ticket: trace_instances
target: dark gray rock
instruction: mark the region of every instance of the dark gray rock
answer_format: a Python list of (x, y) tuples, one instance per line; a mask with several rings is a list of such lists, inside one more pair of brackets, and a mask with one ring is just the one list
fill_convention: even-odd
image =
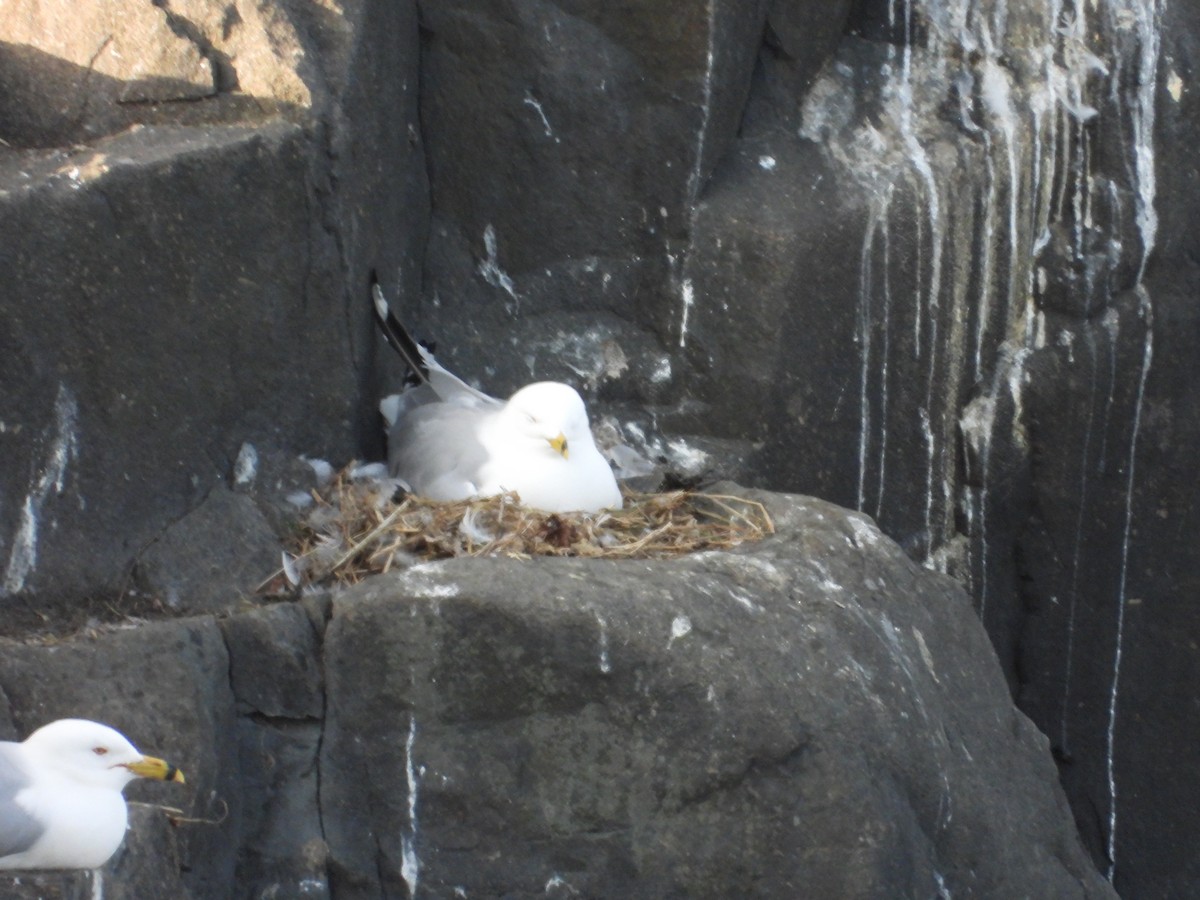
[(1079, 847), (1043, 736), (1014, 707), (968, 598), (952, 581), (919, 569), (865, 517), (805, 498), (768, 497), (780, 534), (760, 544), (664, 562), (461, 560), (420, 566), (369, 581), (336, 598), (325, 647), (330, 700), (322, 753), (321, 799), (335, 897), (364, 897), (418, 890), (428, 896), (533, 896), (560, 890), (591, 897), (878, 896), (1115, 896)]
[[(424, 170), (416, 127), (416, 13), (413, 4), (367, 3), (339, 13), (314, 4), (267, 4), (249, 11), (131, 5), (105, 26), (106, 11), (67, 15), (57, 4), (20, 4), (0, 24), (0, 74), (17, 89), (5, 93), (0, 151), (0, 296), (0, 376), (6, 386), (0, 416), (0, 596), (27, 595), (43, 608), (122, 590), (131, 558), (225, 481), (243, 442), (344, 461), (382, 444), (375, 404), (375, 341), (366, 289), (372, 268), (389, 281), (416, 281), (425, 219)], [(200, 85), (201, 99), (182, 103), (169, 85)], [(407, 187), (385, 193), (378, 189), (383, 178)]]
[(182, 615), (231, 610), (252, 602), (254, 588), (280, 565), (280, 543), (265, 517), (252, 499), (218, 484), (202, 502), (182, 519), (170, 526), (138, 555), (133, 572), (133, 582), (139, 591), (173, 613)]
[[(300, 399), (283, 381), (294, 354), (288, 343), (301, 344), (317, 322), (293, 315), (293, 298), (304, 293), (304, 269), (276, 264), (308, 243), (305, 135), (293, 125), (274, 125), (255, 130), (227, 129), (216, 133), (145, 130), (106, 141), (84, 155), (79, 165), (99, 167), (70, 190), (71, 159), (59, 160), (61, 185), (7, 194), (3, 226), (18, 265), (5, 268), (9, 296), (43, 297), (46, 303), (4, 306), (5, 382), (10, 385), (0, 417), (18, 426), (4, 432), (8, 459), (29, 461), (3, 470), (6, 496), (29, 499), (3, 507), (8, 560), (6, 593), (37, 590), (39, 576), (67, 591), (115, 584), (129, 557), (205, 496), (230, 468), (241, 441), (268, 438), (287, 420), (309, 434), (296, 437), (325, 453), (331, 433), (318, 422), (346, 422), (352, 383), (330, 381), (344, 347), (334, 332), (331, 341), (307, 340), (308, 363), (324, 367), (310, 372), (311, 393)], [(17, 566), (20, 536), (30, 531), (31, 562)], [(231, 202), (256, 211), (230, 220), (222, 215)], [(217, 357), (222, 364), (190, 366), (184, 361)], [(104, 366), (106, 379), (91, 379), (88, 366)], [(63, 279), (65, 271), (82, 282), (75, 290)], [(62, 266), (47, 269), (40, 260), (60, 258)], [(246, 256), (231, 264), (229, 247)]]
[(846, 28), (852, 5), (861, 9), (864, 4), (843, 0), (832, 2), (813, 2), (809, 0), (774, 0), (769, 7), (765, 33), (757, 61), (753, 85), (740, 126), (740, 135), (745, 136), (758, 133), (760, 127), (767, 132), (779, 132), (781, 122), (798, 127), (801, 107), (808, 89), (822, 68), (834, 54)]
[(229, 652), (231, 685), (240, 710), (273, 719), (319, 720), (323, 713), (323, 692), (320, 639), (308, 614), (300, 604), (284, 603), (222, 620), (220, 625)]
[(239, 744), (239, 785), (245, 802), (235, 876), (229, 888), (230, 896), (261, 898), (330, 898), (326, 871), (327, 849), (324, 840), (318, 797), (319, 774), (318, 753), (323, 735), (320, 718), (307, 721), (272, 719), (254, 715), (238, 719), (237, 736)]
[(79, 872), (43, 872), (7, 873), (0, 874), (0, 889), (7, 900), (87, 900), (93, 896), (94, 873), (89, 871)]
[(504, 394), (534, 378), (564, 377), (593, 392), (599, 387), (563, 359), (563, 342), (618, 343), (630, 369), (609, 391), (644, 400), (662, 393), (651, 375), (664, 364), (664, 343), (677, 328), (677, 306), (658, 302), (666, 281), (678, 282), (692, 204), (738, 127), (765, 22), (767, 2), (667, 5), (589, 4), (511, 6), (492, 2), (423, 3), (422, 120), (429, 156), (432, 220), (421, 306), (406, 304), (419, 330), (440, 343), (446, 363)]
[(12, 715), (10, 705), (7, 698), (2, 689), (0, 689), (0, 740), (20, 740), (24, 736), (19, 734), (12, 721)]
[(298, 517), (312, 502), (312, 491), (326, 486), (334, 471), (329, 461), (308, 457), (273, 447), (260, 448), (246, 442), (239, 449), (229, 473), (230, 486), (233, 491), (251, 497), (271, 528), (282, 541), (294, 536)]
[(102, 897), (112, 900), (140, 900), (151, 897), (167, 900), (187, 900), (190, 896), (181, 873), (177, 831), (183, 826), (174, 825), (167, 814), (158, 806), (132, 802), (129, 806), (130, 827), (125, 842), (100, 873), (103, 883)]
[[(1154, 88), (1154, 130), (1143, 147), (1156, 175), (1157, 229), (1141, 290), (1124, 290), (1134, 279), (1118, 280), (1107, 308), (1080, 309), (1072, 319), (1073, 344), (1043, 350), (1029, 409), (1034, 446), (1036, 507), (1019, 547), (1030, 574), (1022, 593), (1029, 614), (1021, 640), (1022, 705), (1051, 738), (1082, 831), (1104, 865), (1115, 848), (1115, 884), (1124, 897), (1188, 896), (1200, 890), (1200, 862), (1190, 848), (1200, 841), (1200, 824), (1187, 812), (1200, 801), (1200, 779), (1179, 765), (1200, 741), (1200, 720), (1193, 712), (1200, 669), (1200, 610), (1185, 600), (1200, 582), (1196, 535), (1200, 529), (1194, 470), (1200, 431), (1195, 401), (1200, 365), (1192, 346), (1200, 321), (1194, 298), (1200, 247), (1195, 200), (1199, 180), (1200, 96), (1194, 88), (1194, 50), (1200, 29), (1200, 12), (1191, 4), (1161, 3), (1161, 46), (1152, 69), (1128, 70), (1120, 88), (1125, 108), (1136, 108), (1140, 83)], [(1115, 117), (1098, 125), (1097, 141), (1109, 170), (1120, 170), (1124, 135)], [(1139, 235), (1122, 232), (1135, 255), (1144, 244)], [(1131, 216), (1138, 198), (1122, 198)]]
[[(1153, 305), (1152, 314), (1122, 319), (1124, 340), (1134, 345), (1133, 363), (1122, 372), (1138, 371), (1150, 361), (1137, 411), (1136, 467), (1124, 472), (1133, 482), (1128, 513), (1129, 544), (1124, 579), (1099, 583), (1086, 568), (1081, 591), (1109, 602), (1096, 605), (1090, 630), (1106, 622), (1114, 650), (1120, 598), (1125, 598), (1120, 670), (1101, 680), (1089, 679), (1084, 704), (1090, 706), (1092, 697), (1117, 694), (1118, 721), (1112, 750), (1119, 778), (1116, 885), (1127, 896), (1182, 896), (1200, 890), (1200, 860), (1187, 849), (1200, 841), (1200, 825), (1185, 810), (1200, 803), (1200, 777), (1178, 766), (1200, 743), (1200, 717), (1196, 717), (1196, 686), (1200, 681), (1200, 610), (1187, 600), (1200, 584), (1200, 500), (1195, 489), (1195, 462), (1200, 444), (1200, 419), (1195, 401), (1200, 369), (1191, 339), (1200, 332), (1200, 313), (1194, 301), (1200, 257), (1200, 224), (1194, 199), (1199, 195), (1200, 99), (1194, 87), (1194, 50), (1200, 30), (1200, 11), (1190, 4), (1163, 4), (1162, 58), (1158, 72), (1155, 168), (1158, 174), (1159, 243), (1146, 274), (1146, 286)], [(1074, 645), (1086, 656), (1087, 634), (1078, 634)], [(1153, 339), (1152, 360), (1145, 359), (1147, 330)], [(1078, 716), (1080, 694), (1074, 686), (1074, 714)], [(1178, 777), (1161, 778), (1164, 772), (1178, 772)]]

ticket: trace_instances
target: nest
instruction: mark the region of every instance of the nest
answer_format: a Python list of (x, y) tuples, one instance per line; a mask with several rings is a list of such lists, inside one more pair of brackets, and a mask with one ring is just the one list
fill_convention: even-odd
[(687, 491), (647, 494), (624, 491), (624, 508), (596, 513), (553, 514), (522, 507), (514, 494), (454, 502), (435, 502), (407, 494), (398, 499), (395, 481), (355, 481), (345, 469), (322, 490), (311, 492), (315, 502), (284, 559), (284, 567), (259, 588), (265, 592), (277, 592), (291, 586), (332, 583), (353, 584), (368, 576), (423, 560), (468, 556), (502, 556), (525, 559), (540, 555), (619, 559), (671, 557), (702, 550), (725, 549), (775, 533), (771, 519), (763, 504), (743, 497)]

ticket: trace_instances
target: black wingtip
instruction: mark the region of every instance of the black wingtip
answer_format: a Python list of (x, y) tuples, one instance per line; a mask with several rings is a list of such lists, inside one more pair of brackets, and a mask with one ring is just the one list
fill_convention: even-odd
[(417, 343), (392, 312), (383, 294), (382, 288), (372, 272), (371, 281), (371, 294), (378, 324), (385, 339), (404, 361), (412, 376), (420, 383), (428, 383), (428, 370), (424, 363)]

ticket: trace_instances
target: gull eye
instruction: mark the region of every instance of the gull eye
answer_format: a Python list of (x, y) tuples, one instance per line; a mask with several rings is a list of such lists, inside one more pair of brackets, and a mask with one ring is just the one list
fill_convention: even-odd
[(109, 752), (107, 748), (102, 746), (97, 746), (92, 749), (92, 752), (98, 756), (104, 756)]

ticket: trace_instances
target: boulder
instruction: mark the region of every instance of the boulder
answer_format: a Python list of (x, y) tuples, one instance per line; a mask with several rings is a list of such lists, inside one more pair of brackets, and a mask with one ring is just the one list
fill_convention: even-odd
[(230, 681), (239, 709), (272, 720), (319, 721), (323, 714), (324, 688), (321, 667), (321, 638), (324, 627), (324, 613), (317, 604), (285, 603), (270, 606), (241, 615), (222, 619), (220, 625), (230, 657)]
[(806, 498), (760, 495), (774, 514), (779, 534), (758, 544), (664, 561), (467, 559), (425, 564), (367, 581), (335, 597), (326, 640), (327, 714), (321, 753), (321, 806), (334, 896), (354, 898), (384, 894), (445, 896), (754, 897), (1007, 896), (1114, 897), (1079, 845), (1044, 737), (1015, 707), (968, 598), (957, 584), (917, 566), (866, 517)]
[[(0, 225), (14, 265), (4, 268), (6, 303), (3, 309), (3, 379), (9, 387), (0, 403), (7, 463), (3, 468), (4, 594), (93, 590), (118, 583), (133, 554), (150, 543), (223, 480), (242, 441), (272, 435), (283, 421), (306, 422), (307, 438), (321, 452), (318, 421), (337, 421), (348, 435), (350, 383), (337, 386), (313, 371), (310, 395), (290, 395), (292, 345), (306, 339), (308, 361), (336, 372), (346, 346), (313, 319), (294, 315), (294, 300), (305, 291), (305, 267), (277, 264), (309, 244), (306, 137), (301, 127), (281, 122), (257, 128), (194, 129), (146, 128), (105, 139), (74, 156), (11, 164), (7, 174), (17, 179), (16, 164), (28, 168), (31, 186), (0, 196), (6, 209)], [(245, 209), (234, 218), (223, 215), (231, 204)]]
[(201, 503), (178, 522), (172, 524), (138, 555), (133, 571), (133, 581), (138, 591), (159, 607), (182, 615), (229, 610), (253, 602), (254, 588), (280, 564), (279, 540), (263, 514), (250, 497), (232, 491), (219, 482)]

